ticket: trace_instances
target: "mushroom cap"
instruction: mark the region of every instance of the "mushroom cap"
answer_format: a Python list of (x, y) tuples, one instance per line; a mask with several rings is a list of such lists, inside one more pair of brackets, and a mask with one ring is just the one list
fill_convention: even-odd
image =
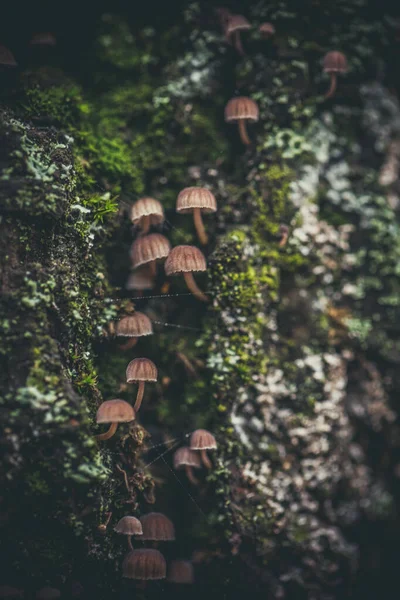
[(2, 45), (0, 45), (0, 64), (2, 65), (14, 67), (18, 65), (13, 54), (6, 46)]
[(177, 199), (176, 209), (178, 213), (190, 213), (195, 208), (199, 208), (204, 212), (209, 213), (216, 212), (217, 208), (216, 200), (213, 194), (208, 189), (199, 187), (187, 187), (180, 192)]
[(164, 211), (162, 206), (160, 202), (154, 198), (148, 197), (143, 197), (136, 201), (131, 207), (131, 212), (130, 214), (131, 220), (134, 224), (138, 224), (144, 216), (150, 216), (150, 224), (155, 225), (164, 222)]
[(154, 278), (146, 265), (137, 269), (133, 272), (131, 272), (125, 285), (125, 288), (129, 290), (150, 290), (154, 288)]
[(175, 529), (173, 523), (164, 515), (161, 513), (153, 512), (145, 515), (140, 518), (143, 530), (143, 537), (140, 539), (152, 541), (171, 541), (175, 540)]
[(200, 457), (198, 453), (185, 446), (178, 449), (175, 453), (173, 459), (173, 463), (176, 470), (184, 466), (188, 466), (196, 468), (201, 468), (201, 461)]
[(11, 586), (7, 585), (4, 585), (0, 586), (0, 598), (6, 598), (10, 599), (15, 598), (23, 598), (24, 594), (23, 590), (15, 588)]
[(114, 531), (120, 534), (129, 535), (142, 535), (143, 533), (141, 522), (136, 518), (132, 516), (123, 516), (115, 526)]
[(240, 15), (230, 15), (227, 23), (225, 31), (228, 36), (236, 31), (245, 30), (250, 30), (251, 26), (248, 20), (244, 16)]
[(170, 244), (166, 237), (160, 234), (151, 234), (140, 238), (139, 238), (132, 244), (130, 253), (133, 267), (137, 267), (144, 264), (168, 257), (171, 248)]
[(136, 358), (131, 361), (128, 365), (126, 371), (126, 375), (127, 383), (131, 383), (139, 381), (152, 382), (156, 382), (158, 373), (155, 364), (150, 360), (146, 358)]
[(173, 248), (170, 253), (165, 263), (165, 271), (167, 275), (174, 275), (187, 272), (201, 272), (206, 271), (207, 266), (206, 264), (206, 260), (203, 254), (197, 247), (186, 245), (181, 245)]
[(190, 448), (193, 450), (211, 450), (217, 448), (217, 444), (214, 436), (206, 430), (200, 429), (195, 431), (191, 434), (190, 441)]
[(96, 421), (98, 424), (107, 423), (116, 423), (129, 422), (135, 420), (135, 413), (132, 406), (125, 401), (120, 399), (114, 399), (103, 402), (97, 410)]
[(158, 550), (152, 549), (137, 549), (128, 553), (125, 558), (122, 565), (123, 577), (132, 579), (147, 580), (151, 580), (164, 579), (166, 576), (166, 562), (164, 557)]
[(32, 45), (55, 46), (56, 44), (56, 39), (54, 35), (50, 32), (38, 32), (34, 34), (33, 35), (30, 41), (31, 46)]
[(275, 33), (275, 28), (273, 24), (268, 22), (264, 22), (266, 23), (262, 23), (259, 28), (260, 33), (267, 35), (274, 35)]
[(172, 583), (185, 584), (194, 584), (194, 570), (193, 565), (190, 561), (184, 560), (172, 560), (169, 566), (168, 573), (168, 581)]
[(61, 593), (58, 589), (49, 587), (43, 587), (42, 589), (37, 592), (35, 596), (37, 600), (53, 600), (57, 599), (61, 597)]
[(346, 56), (342, 53), (338, 51), (331, 51), (326, 54), (323, 61), (323, 68), (324, 72), (329, 73), (345, 73), (348, 67), (347, 62)]
[(123, 337), (140, 337), (150, 335), (154, 332), (153, 331), (152, 324), (149, 318), (144, 313), (136, 312), (131, 315), (124, 317), (117, 323), (116, 328), (116, 335)]
[(257, 122), (259, 119), (259, 110), (257, 105), (255, 101), (248, 97), (235, 97), (229, 100), (225, 108), (225, 122), (235, 122), (243, 119), (247, 120), (251, 122)]

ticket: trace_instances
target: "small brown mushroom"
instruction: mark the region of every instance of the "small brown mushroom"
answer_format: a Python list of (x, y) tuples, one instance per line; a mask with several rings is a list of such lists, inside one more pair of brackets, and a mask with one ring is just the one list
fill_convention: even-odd
[(152, 290), (154, 287), (154, 276), (151, 272), (151, 270), (147, 264), (143, 266), (138, 268), (135, 271), (131, 272), (125, 285), (126, 290), (134, 290), (140, 295), (146, 290)]
[(0, 44), (0, 65), (2, 65), (8, 67), (16, 67), (17, 63), (13, 54), (6, 46)]
[(149, 318), (143, 313), (139, 312), (136, 312), (131, 315), (122, 318), (116, 325), (115, 331), (117, 336), (131, 338), (126, 344), (119, 346), (123, 351), (133, 347), (136, 344), (139, 337), (147, 336), (153, 334), (152, 324)]
[(161, 513), (153, 512), (145, 515), (140, 518), (140, 521), (142, 525), (143, 533), (142, 539), (145, 541), (175, 541), (175, 529), (173, 524), (170, 519)]
[(209, 213), (216, 212), (217, 208), (216, 200), (213, 194), (208, 189), (199, 187), (186, 187), (178, 195), (176, 207), (177, 212), (183, 214), (193, 212), (194, 223), (199, 240), (201, 244), (206, 245), (208, 242), (208, 237), (206, 233), (202, 219), (202, 212)]
[(131, 250), (131, 254), (132, 266), (135, 268), (145, 264), (149, 265), (153, 277), (156, 273), (156, 262), (167, 257), (169, 254), (171, 247), (169, 241), (162, 234), (151, 234), (146, 236), (138, 238), (132, 245)]
[(114, 531), (120, 534), (128, 536), (127, 537), (129, 549), (133, 550), (132, 542), (131, 540), (132, 536), (142, 536), (143, 532), (141, 522), (136, 518), (132, 516), (126, 516), (121, 518), (115, 527)]
[(138, 382), (139, 385), (136, 400), (133, 408), (135, 412), (138, 412), (140, 408), (144, 394), (145, 382), (157, 382), (157, 368), (151, 360), (144, 358), (136, 358), (129, 363), (126, 370), (126, 375), (127, 383), (134, 383)]
[(30, 45), (43, 46), (55, 46), (56, 44), (56, 39), (53, 33), (49, 32), (40, 32), (33, 34), (33, 35), (30, 41)]
[(325, 99), (332, 97), (335, 92), (337, 85), (337, 73), (342, 74), (346, 72), (348, 67), (346, 58), (344, 54), (338, 51), (331, 51), (326, 54), (323, 61), (323, 68), (324, 72), (329, 74), (331, 79), (330, 87), (326, 95), (325, 94)]
[(147, 581), (148, 580), (166, 579), (166, 562), (164, 557), (158, 550), (152, 549), (138, 549), (128, 553), (124, 560), (122, 565), (123, 575), (124, 578), (134, 579)]
[(269, 38), (275, 34), (275, 28), (272, 23), (267, 22), (260, 24), (259, 31), (260, 33), (263, 38)]
[(251, 99), (247, 97), (235, 97), (228, 102), (225, 109), (225, 120), (227, 123), (234, 122), (238, 122), (239, 131), (242, 142), (247, 146), (251, 143), (246, 130), (246, 121), (251, 122), (257, 122), (259, 119), (259, 110), (257, 104)]
[(165, 263), (165, 271), (168, 276), (183, 274), (188, 289), (200, 300), (204, 302), (208, 302), (208, 298), (200, 289), (197, 285), (193, 276), (193, 272), (202, 272), (206, 271), (206, 259), (199, 249), (193, 246), (181, 245), (172, 249)]
[(161, 224), (164, 220), (164, 211), (162, 205), (158, 200), (148, 197), (143, 197), (134, 203), (131, 208), (131, 219), (132, 223), (140, 228), (142, 235), (147, 234), (151, 226)]
[(251, 25), (245, 17), (241, 15), (230, 15), (227, 21), (225, 29), (225, 33), (227, 38), (234, 46), (240, 55), (244, 56), (244, 52), (241, 40), (240, 33), (242, 31), (251, 29)]
[(194, 584), (194, 570), (193, 565), (191, 561), (183, 560), (173, 560), (170, 564), (168, 571), (168, 576), (167, 580), (171, 583), (182, 584)]
[(114, 399), (112, 400), (106, 401), (101, 404), (97, 411), (96, 417), (96, 421), (98, 424), (107, 423), (111, 423), (108, 431), (102, 434), (96, 435), (96, 439), (100, 441), (108, 440), (110, 438), (115, 434), (119, 423), (135, 421), (135, 412), (131, 405), (120, 399)]
[(193, 473), (192, 468), (201, 468), (201, 461), (200, 457), (197, 452), (193, 451), (188, 447), (180, 447), (175, 453), (173, 459), (174, 468), (177, 470), (184, 468), (187, 476), (190, 482), (195, 485), (198, 485), (198, 481), (195, 477)]
[(61, 593), (58, 589), (50, 587), (43, 587), (42, 589), (37, 592), (35, 596), (37, 600), (55, 600), (61, 597)]
[(206, 430), (199, 429), (195, 431), (191, 434), (190, 441), (190, 448), (195, 451), (200, 451), (201, 458), (203, 463), (208, 469), (212, 469), (212, 464), (207, 454), (206, 450), (213, 450), (217, 448), (217, 444), (215, 438), (211, 433)]

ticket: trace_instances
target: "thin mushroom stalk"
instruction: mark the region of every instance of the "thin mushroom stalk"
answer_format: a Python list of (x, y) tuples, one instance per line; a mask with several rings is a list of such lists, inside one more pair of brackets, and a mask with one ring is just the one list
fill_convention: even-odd
[(335, 72), (331, 72), (330, 75), (331, 80), (330, 87), (326, 95), (325, 94), (325, 99), (327, 99), (333, 96), (336, 90), (337, 84), (337, 75)]
[(144, 381), (139, 381), (139, 385), (135, 403), (133, 408), (136, 414), (138, 412), (141, 406), (143, 398), (144, 393), (145, 383)]
[(151, 219), (149, 215), (146, 215), (142, 217), (141, 226), (141, 234), (139, 234), (143, 236), (149, 233), (151, 223)]
[(188, 479), (193, 485), (198, 486), (199, 484), (199, 480), (194, 476), (193, 471), (191, 466), (187, 465), (185, 465), (185, 471)]
[(109, 428), (105, 433), (99, 434), (95, 436), (98, 441), (102, 441), (110, 439), (116, 432), (118, 427), (118, 423), (111, 423), (110, 427)]
[(238, 121), (239, 132), (241, 140), (245, 145), (250, 145), (251, 143), (247, 133), (246, 123), (245, 119), (242, 119)]
[(208, 242), (208, 238), (204, 225), (202, 218), (201, 211), (201, 209), (197, 207), (193, 209), (194, 223), (199, 240), (202, 245), (206, 245)]
[(211, 469), (212, 468), (212, 464), (209, 458), (205, 449), (204, 449), (200, 451), (202, 461), (204, 465), (207, 469)]
[(132, 536), (130, 535), (127, 536), (127, 541), (129, 549), (132, 551), (134, 550), (132, 543)]
[(125, 344), (121, 344), (117, 347), (121, 350), (125, 351), (134, 347), (136, 344), (138, 340), (138, 338), (136, 337), (131, 337)]
[(236, 31), (234, 35), (234, 45), (236, 49), (241, 56), (244, 56), (245, 54), (242, 44), (241, 39), (240, 32), (238, 31)]
[(204, 302), (209, 302), (209, 298), (202, 292), (195, 281), (192, 273), (190, 272), (185, 272), (183, 273), (186, 284), (188, 288), (192, 293), (192, 294), (200, 300)]

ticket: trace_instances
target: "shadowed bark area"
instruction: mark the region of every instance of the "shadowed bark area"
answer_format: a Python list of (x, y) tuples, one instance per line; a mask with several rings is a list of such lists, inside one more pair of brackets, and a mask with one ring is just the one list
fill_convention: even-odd
[[(168, 597), (180, 593), (178, 584), (150, 581), (145, 589), (120, 575), (127, 541), (112, 530), (122, 516), (164, 512), (175, 524), (176, 540), (158, 546), (165, 558), (193, 560), (196, 582), (190, 589), (192, 599), (212, 593), (232, 599), (251, 593), (254, 598), (322, 599), (374, 597), (396, 582), (395, 551), (399, 530), (400, 435), (397, 399), (399, 393), (400, 241), (399, 211), (400, 111), (394, 65), (399, 54), (397, 21), (378, 7), (354, 0), (330, 3), (263, 2), (239, 3), (228, 8), (247, 17), (253, 29), (241, 33), (244, 56), (226, 42), (215, 5), (201, 2), (175, 7), (164, 19), (144, 6), (140, 14), (110, 6), (96, 9), (84, 36), (81, 23), (76, 29), (78, 56), (71, 51), (61, 21), (53, 21), (57, 47), (29, 48), (24, 28), (14, 49), (19, 67), (2, 73), (0, 117), (0, 222), (1, 336), (0, 401), (2, 458), (0, 508), (2, 566), (0, 586), (14, 586), (30, 596), (46, 585), (59, 589), (63, 598)], [(207, 274), (195, 273), (196, 284), (210, 301), (204, 304), (188, 291), (183, 276), (167, 278), (159, 263), (154, 290), (142, 293), (125, 288), (131, 270), (128, 250), (140, 231), (128, 220), (130, 203), (145, 195), (162, 201), (166, 222), (149, 229), (167, 236), (172, 245), (199, 245), (192, 215), (176, 215), (175, 206), (179, 190), (194, 185), (209, 187), (217, 198), (218, 212), (202, 216), (207, 237)], [(150, 358), (158, 367), (158, 381), (147, 383), (137, 421), (121, 423), (112, 439), (95, 440), (108, 426), (96, 426), (95, 414), (102, 401), (119, 397), (133, 404), (138, 385), (126, 383), (125, 368), (133, 358)], [(205, 428), (214, 434), (219, 448), (206, 451), (212, 469), (195, 469), (196, 486), (191, 485), (183, 471), (173, 471), (173, 451), (189, 442), (190, 432)], [(250, 144), (244, 148), (235, 125), (224, 123), (224, 106), (235, 95), (251, 97), (259, 106), (260, 122), (247, 124)], [(127, 349), (111, 334), (113, 322), (135, 309), (147, 313), (155, 331)], [(346, 55), (350, 70), (338, 79), (334, 97), (324, 100), (330, 78), (321, 71), (324, 53), (338, 49)], [(265, 40), (257, 29), (264, 21), (273, 23), (277, 34)], [(134, 549), (146, 545), (133, 538)]]

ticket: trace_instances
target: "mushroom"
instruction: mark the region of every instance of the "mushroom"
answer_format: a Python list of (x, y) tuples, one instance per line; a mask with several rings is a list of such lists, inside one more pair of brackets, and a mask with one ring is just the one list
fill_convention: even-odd
[(168, 573), (168, 579), (167, 579), (170, 583), (183, 584), (194, 584), (194, 570), (192, 562), (187, 560), (172, 560), (169, 566)]
[(176, 207), (177, 212), (183, 214), (193, 212), (194, 223), (199, 240), (201, 244), (206, 245), (208, 242), (208, 237), (206, 233), (202, 219), (202, 212), (209, 213), (216, 212), (217, 209), (216, 200), (214, 196), (208, 189), (199, 187), (186, 187), (178, 195)]
[(24, 591), (20, 589), (7, 585), (4, 585), (0, 586), (0, 598), (5, 599), (10, 599), (8, 600), (19, 598), (23, 598), (24, 596)]
[(50, 32), (40, 32), (33, 34), (33, 35), (30, 41), (30, 45), (47, 46), (55, 46), (56, 44), (56, 39), (54, 35)]
[(162, 234), (151, 234), (139, 238), (132, 244), (131, 253), (132, 266), (135, 268), (145, 264), (149, 265), (150, 271), (153, 277), (156, 273), (156, 261), (168, 257), (171, 247), (169, 241)]
[(35, 596), (37, 600), (55, 600), (61, 597), (61, 593), (58, 589), (50, 587), (43, 587), (42, 589), (37, 592)]
[(168, 276), (183, 274), (187, 286), (194, 296), (204, 302), (208, 302), (208, 297), (200, 290), (195, 281), (193, 276), (193, 272), (202, 272), (206, 271), (206, 259), (202, 253), (197, 247), (185, 245), (181, 245), (172, 249), (165, 263), (165, 271)]
[(144, 393), (145, 382), (157, 382), (157, 368), (151, 360), (144, 358), (136, 358), (129, 363), (126, 370), (126, 377), (127, 383), (134, 383), (138, 382), (139, 385), (135, 403), (133, 408), (135, 412), (139, 411), (142, 401)]
[(235, 97), (228, 102), (225, 108), (225, 120), (227, 123), (234, 122), (238, 123), (240, 138), (245, 145), (249, 145), (251, 143), (246, 130), (246, 121), (251, 122), (257, 122), (259, 119), (259, 110), (257, 104), (251, 99), (247, 97)]
[(275, 34), (275, 28), (272, 24), (272, 23), (267, 22), (260, 24), (259, 31), (260, 33), (263, 38), (269, 38)]
[(190, 449), (196, 451), (200, 451), (200, 455), (203, 463), (208, 469), (212, 469), (212, 464), (207, 454), (206, 450), (213, 450), (217, 448), (217, 444), (215, 438), (211, 433), (206, 430), (199, 429), (195, 431), (191, 434), (190, 441)]
[(127, 337), (131, 338), (127, 343), (119, 346), (123, 351), (133, 347), (136, 344), (139, 337), (147, 336), (153, 334), (152, 324), (149, 318), (144, 313), (136, 312), (131, 315), (122, 318), (116, 325), (116, 336), (123, 337)]
[(330, 87), (326, 95), (325, 94), (325, 99), (332, 97), (335, 92), (337, 84), (337, 73), (342, 74), (346, 72), (348, 67), (347, 62), (346, 56), (342, 53), (338, 51), (331, 51), (326, 54), (323, 61), (323, 68), (324, 72), (329, 74), (331, 79)]
[(102, 434), (96, 435), (96, 439), (100, 441), (110, 439), (115, 433), (119, 423), (135, 421), (135, 412), (131, 405), (120, 399), (114, 399), (112, 400), (106, 401), (101, 404), (97, 411), (96, 418), (96, 422), (99, 424), (106, 423), (110, 423), (109, 430)]
[(143, 536), (141, 539), (145, 541), (175, 541), (175, 529), (173, 524), (170, 519), (161, 513), (153, 512), (145, 515), (140, 518), (140, 521), (142, 525), (143, 532)]
[(151, 580), (166, 579), (166, 561), (162, 554), (157, 549), (138, 549), (128, 553), (124, 560), (122, 565), (123, 575), (124, 578), (143, 580)]
[(139, 536), (143, 535), (143, 532), (141, 522), (136, 518), (132, 516), (123, 516), (119, 521), (115, 527), (114, 531), (120, 534), (127, 536), (128, 545), (131, 551), (133, 548), (131, 540), (132, 536)]
[(227, 21), (225, 28), (225, 33), (228, 40), (230, 42), (234, 45), (239, 54), (243, 56), (244, 52), (242, 44), (240, 35), (240, 31), (249, 30), (251, 26), (247, 19), (241, 15), (230, 15)]
[(0, 44), (0, 65), (2, 65), (8, 67), (16, 67), (17, 63), (13, 54), (6, 46)]
[(164, 211), (162, 205), (158, 200), (149, 197), (141, 198), (132, 205), (130, 217), (133, 224), (139, 227), (141, 230), (142, 235), (147, 234), (151, 225), (156, 225), (161, 224), (164, 220)]
[(126, 290), (134, 290), (140, 295), (146, 290), (150, 290), (154, 288), (154, 278), (148, 265), (143, 265), (145, 266), (139, 268), (132, 272), (131, 272), (125, 285)]
[(201, 468), (201, 461), (200, 457), (197, 452), (193, 451), (188, 447), (182, 447), (177, 450), (174, 455), (173, 460), (174, 468), (178, 470), (185, 467), (186, 474), (190, 482), (195, 485), (198, 485), (198, 481), (195, 477), (193, 473), (192, 468)]

